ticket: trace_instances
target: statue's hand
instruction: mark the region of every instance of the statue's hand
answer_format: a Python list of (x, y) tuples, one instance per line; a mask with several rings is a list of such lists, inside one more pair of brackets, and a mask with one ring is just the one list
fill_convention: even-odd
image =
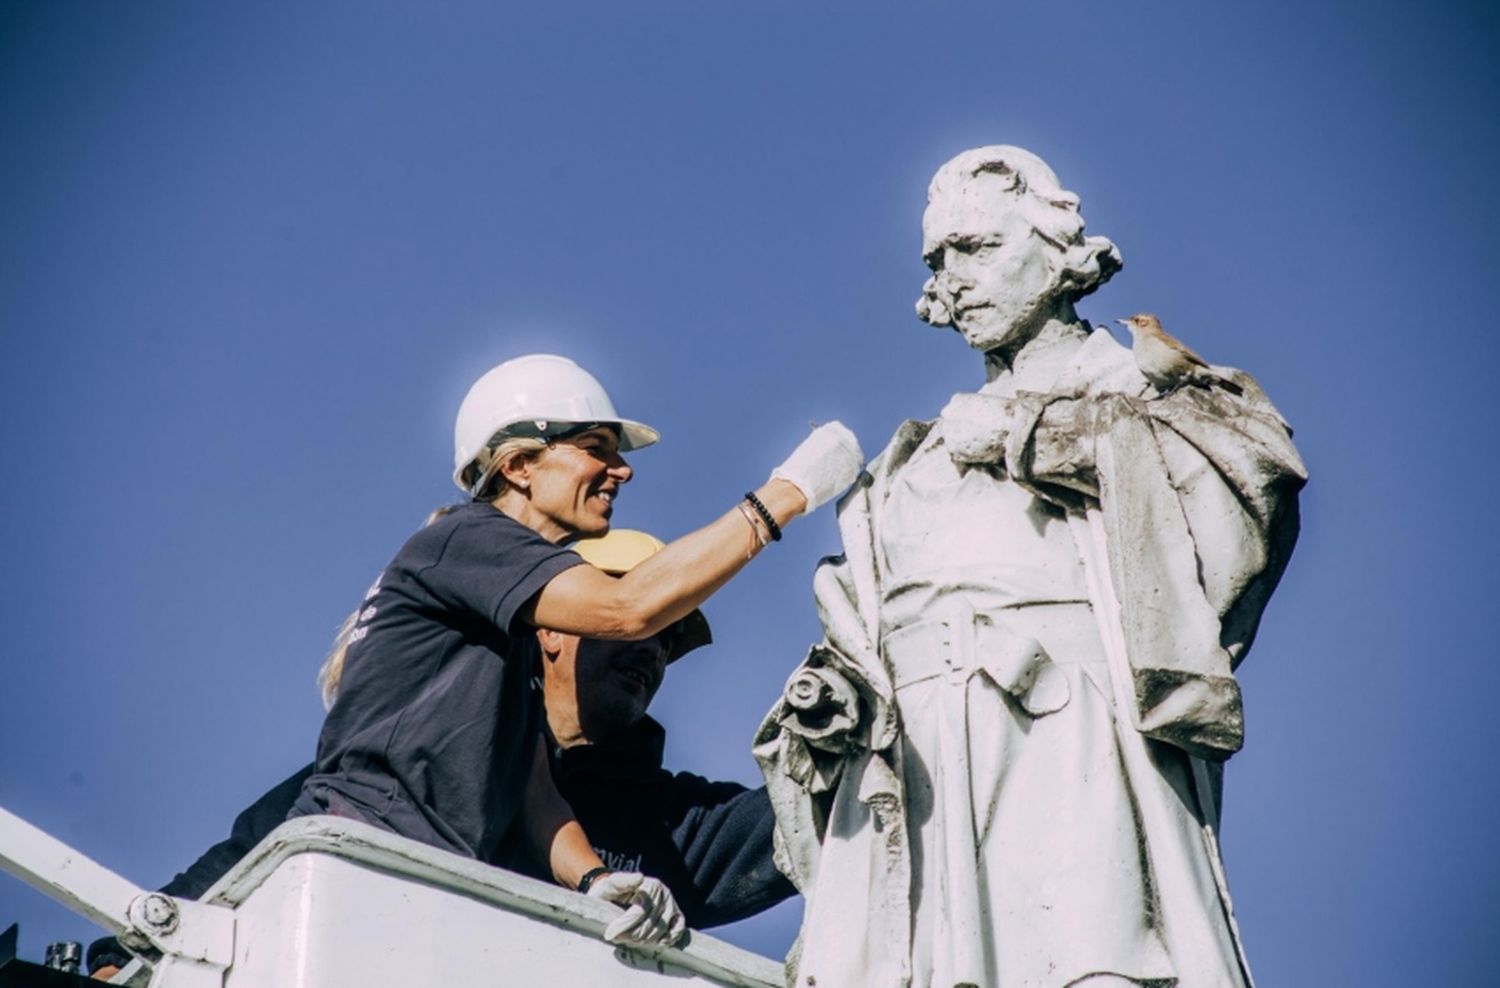
[(941, 412), (941, 429), (950, 456), (956, 463), (971, 464), (1003, 463), (1012, 410), (1010, 399), (977, 393), (962, 393), (954, 396)]

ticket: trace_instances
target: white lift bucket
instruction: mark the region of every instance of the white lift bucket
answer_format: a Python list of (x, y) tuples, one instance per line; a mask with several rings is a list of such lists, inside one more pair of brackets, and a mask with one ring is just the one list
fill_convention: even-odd
[(325, 988), (417, 988), (459, 985), (580, 986), (711, 985), (780, 988), (784, 978), (782, 964), (694, 931), (683, 946), (664, 949), (623, 948), (604, 943), (601, 931), (618, 912), (612, 905), (414, 842), (357, 822), (331, 817), (307, 817), (284, 823), (195, 903), (144, 891), (7, 812), (0, 810), (0, 866), (114, 932), (129, 946), (158, 956), (151, 964), (133, 963), (114, 982), (161, 988)]

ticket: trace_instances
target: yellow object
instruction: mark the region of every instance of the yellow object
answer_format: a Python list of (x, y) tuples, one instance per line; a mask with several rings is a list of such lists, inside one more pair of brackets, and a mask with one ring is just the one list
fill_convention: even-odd
[(664, 548), (666, 544), (646, 532), (628, 529), (615, 529), (602, 536), (577, 540), (569, 546), (587, 562), (610, 575), (621, 575)]
[[(588, 563), (606, 573), (616, 576), (622, 575), (663, 549), (665, 543), (646, 532), (628, 529), (613, 529), (603, 536), (576, 540), (568, 546), (575, 551)], [(690, 651), (712, 641), (709, 625), (701, 610), (695, 610), (663, 632), (668, 641), (669, 663), (674, 662)]]

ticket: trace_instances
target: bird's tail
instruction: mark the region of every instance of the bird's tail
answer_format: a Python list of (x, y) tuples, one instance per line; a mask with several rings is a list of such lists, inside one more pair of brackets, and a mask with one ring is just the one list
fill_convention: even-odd
[(1227, 376), (1215, 370), (1212, 376), (1212, 383), (1237, 396), (1243, 396), (1244, 392), (1243, 388)]

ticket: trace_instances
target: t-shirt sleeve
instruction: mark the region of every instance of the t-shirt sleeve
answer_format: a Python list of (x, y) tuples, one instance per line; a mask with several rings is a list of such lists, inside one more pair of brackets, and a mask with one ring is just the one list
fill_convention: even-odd
[(471, 517), (454, 526), (435, 561), (418, 575), (433, 594), (481, 617), (508, 633), (518, 611), (556, 575), (585, 561), (573, 551), (555, 545), (523, 525), (497, 512), (490, 516)]

